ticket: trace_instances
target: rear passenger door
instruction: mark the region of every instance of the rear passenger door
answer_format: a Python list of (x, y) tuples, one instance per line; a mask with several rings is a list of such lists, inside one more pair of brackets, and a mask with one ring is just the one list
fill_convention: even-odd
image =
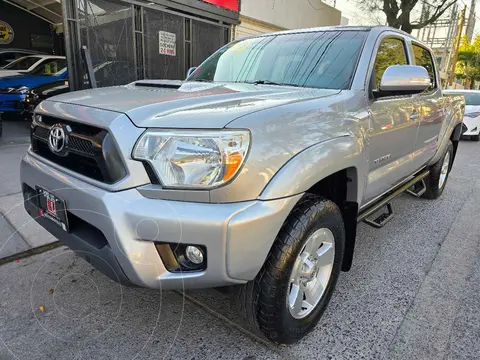
[(445, 106), (443, 97), (439, 86), (435, 64), (432, 55), (429, 50), (416, 42), (412, 42), (413, 58), (415, 65), (422, 66), (427, 70), (430, 76), (432, 84), (427, 90), (420, 94), (415, 95), (415, 105), (420, 115), (418, 122), (418, 134), (415, 147), (421, 164), (427, 163), (435, 154), (437, 147), (440, 132), (445, 116)]
[(405, 94), (393, 96), (381, 96), (378, 90), (382, 75), (389, 66), (410, 64), (405, 40), (402, 36), (394, 35), (386, 35), (381, 39), (376, 52), (375, 62), (370, 76), (370, 102), (371, 120), (369, 128), (369, 173), (367, 187), (365, 191), (364, 204), (387, 191), (396, 185), (414, 172), (415, 165), (412, 160), (415, 147), (415, 142), (417, 130), (417, 124), (416, 119), (418, 115), (414, 105), (413, 94)]

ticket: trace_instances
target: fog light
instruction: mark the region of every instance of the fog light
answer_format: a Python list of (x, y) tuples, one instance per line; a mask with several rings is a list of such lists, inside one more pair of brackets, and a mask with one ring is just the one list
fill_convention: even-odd
[(186, 258), (194, 264), (198, 265), (204, 262), (204, 257), (202, 251), (198, 248), (194, 246), (187, 246), (185, 250), (185, 254)]

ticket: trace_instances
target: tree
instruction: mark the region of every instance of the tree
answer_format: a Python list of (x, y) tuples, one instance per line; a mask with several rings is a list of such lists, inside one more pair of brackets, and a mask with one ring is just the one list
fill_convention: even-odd
[[(458, 1), (456, 0), (433, 0), (429, 2), (422, 0), (357, 0), (360, 6), (371, 13), (379, 11), (383, 12), (386, 16), (386, 20), (389, 26), (400, 29), (408, 33), (411, 33), (413, 29), (420, 29), (434, 22), (438, 19), (453, 5)], [(425, 4), (428, 11), (425, 11), (424, 16), (417, 21), (412, 20), (412, 12), (417, 4), (420, 5)]]
[(472, 43), (469, 42), (466, 36), (463, 37), (459, 51), (458, 60), (455, 69), (455, 74), (457, 78), (465, 79), (465, 88), (473, 88), (474, 84), (476, 80), (480, 80), (480, 35), (477, 35)]

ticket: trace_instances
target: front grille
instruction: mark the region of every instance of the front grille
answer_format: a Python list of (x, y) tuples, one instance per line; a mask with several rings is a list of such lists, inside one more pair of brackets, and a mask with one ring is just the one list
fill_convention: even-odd
[[(114, 183), (122, 179), (127, 174), (120, 154), (111, 135), (106, 130), (83, 124), (55, 118), (48, 116), (42, 116), (42, 121), (39, 122), (35, 120), (32, 122), (31, 139), (33, 151), (44, 158), (72, 171), (98, 181), (110, 184)], [(49, 144), (50, 129), (55, 125), (63, 128), (65, 135), (65, 144), (63, 149), (59, 152), (54, 152), (50, 149)]]
[(49, 129), (43, 127), (37, 126), (34, 130), (34, 134), (40, 138), (45, 140), (46, 142), (49, 133)]
[(69, 140), (68, 144), (68, 148), (75, 150), (82, 153), (90, 155), (94, 155), (93, 147), (91, 141), (76, 137), (70, 137)]

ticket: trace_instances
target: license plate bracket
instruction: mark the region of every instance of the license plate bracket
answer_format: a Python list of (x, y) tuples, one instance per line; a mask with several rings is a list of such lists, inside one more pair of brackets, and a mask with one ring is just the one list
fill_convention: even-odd
[(48, 219), (54, 223), (62, 229), (67, 232), (69, 231), (69, 226), (67, 214), (67, 209), (65, 200), (53, 194), (49, 191), (41, 187), (37, 186), (36, 188), (38, 204), (39, 216)]

